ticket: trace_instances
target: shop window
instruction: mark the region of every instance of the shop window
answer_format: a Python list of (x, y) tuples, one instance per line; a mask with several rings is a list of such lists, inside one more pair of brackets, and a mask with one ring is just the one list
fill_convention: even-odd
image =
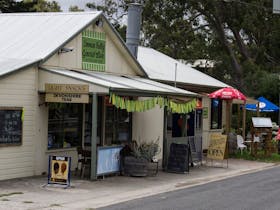
[(125, 110), (119, 109), (112, 105), (108, 103), (107, 99), (106, 102), (106, 109), (105, 130), (105, 145), (120, 144), (124, 142), (127, 142), (131, 140), (132, 115), (128, 112)]
[(61, 103), (50, 103), (49, 106), (48, 134), (48, 149), (66, 148), (73, 147), (81, 146), (82, 138), (82, 128), (83, 104)]
[(211, 129), (221, 129), (222, 127), (222, 100), (218, 99), (211, 99)]
[(0, 111), (0, 146), (21, 145), (22, 143), (22, 122), (24, 118), (24, 116), (22, 116), (22, 108), (2, 108), (1, 106)]
[(181, 114), (173, 113), (175, 114), (169, 113), (167, 116), (167, 135), (173, 137), (181, 137), (186, 136), (187, 126), (187, 115), (185, 114)]

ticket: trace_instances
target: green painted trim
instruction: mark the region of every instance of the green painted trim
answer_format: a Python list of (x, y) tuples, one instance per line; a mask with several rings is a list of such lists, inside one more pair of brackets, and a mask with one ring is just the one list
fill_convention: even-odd
[(82, 69), (86, 70), (90, 70), (94, 71), (103, 72), (105, 71), (106, 63), (106, 36), (105, 32), (97, 32), (89, 30), (86, 30), (82, 32)]
[(82, 69), (85, 70), (90, 70), (102, 72), (105, 72), (105, 64), (101, 64), (86, 62), (82, 62)]
[(167, 165), (166, 165), (168, 157), (167, 156), (168, 152), (167, 154), (168, 147), (167, 149), (167, 110), (165, 106), (164, 108), (164, 119), (163, 126), (164, 124), (163, 133), (163, 154), (162, 167), (165, 171), (167, 167)]
[(82, 37), (90, 38), (94, 39), (101, 40), (105, 41), (106, 40), (106, 36), (105, 32), (99, 32), (87, 30), (84, 30), (82, 33)]
[(97, 108), (98, 104), (97, 102), (98, 98), (97, 99), (97, 94), (93, 94), (92, 97), (92, 133), (91, 140), (92, 138), (91, 147), (91, 170), (90, 179), (93, 180), (97, 180), (97, 120), (98, 112)]

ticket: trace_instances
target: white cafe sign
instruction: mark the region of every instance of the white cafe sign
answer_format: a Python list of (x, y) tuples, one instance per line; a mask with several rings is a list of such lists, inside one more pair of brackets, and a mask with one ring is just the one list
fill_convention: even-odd
[(52, 102), (71, 103), (88, 103), (89, 101), (89, 86), (87, 85), (73, 84), (45, 84), (45, 90), (46, 94), (45, 101), (48, 102)]

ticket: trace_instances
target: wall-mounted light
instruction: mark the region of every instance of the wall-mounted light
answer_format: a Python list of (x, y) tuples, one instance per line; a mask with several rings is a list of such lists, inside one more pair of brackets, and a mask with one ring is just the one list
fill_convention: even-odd
[(103, 27), (103, 23), (102, 19), (99, 19), (95, 22), (96, 26), (101, 27)]
[(61, 48), (58, 52), (58, 54), (62, 53), (66, 53), (70, 52), (74, 50), (74, 47), (65, 47)]

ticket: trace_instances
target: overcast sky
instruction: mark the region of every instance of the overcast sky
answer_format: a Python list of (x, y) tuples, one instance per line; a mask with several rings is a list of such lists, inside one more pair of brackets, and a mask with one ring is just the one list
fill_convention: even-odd
[[(54, 0), (58, 2), (61, 7), (61, 9), (65, 12), (67, 12), (70, 6), (72, 6), (77, 5), (79, 8), (86, 9), (86, 3), (90, 3), (94, 2), (95, 3), (100, 2), (100, 0)], [(48, 0), (50, 1), (52, 0)]]

